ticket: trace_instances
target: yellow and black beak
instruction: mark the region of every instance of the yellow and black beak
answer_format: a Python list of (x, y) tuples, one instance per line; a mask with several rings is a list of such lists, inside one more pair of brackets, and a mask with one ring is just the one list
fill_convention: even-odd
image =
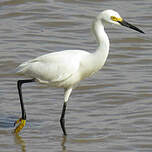
[(141, 33), (145, 33), (143, 31), (138, 28), (134, 26), (122, 19), (123, 20), (119, 20), (116, 22), (118, 22), (123, 26), (125, 26), (132, 29), (137, 31)]

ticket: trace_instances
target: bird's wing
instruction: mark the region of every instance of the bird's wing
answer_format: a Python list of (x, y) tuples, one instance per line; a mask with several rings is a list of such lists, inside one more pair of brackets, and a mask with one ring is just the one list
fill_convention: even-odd
[(66, 80), (67, 79), (71, 76), (79, 69), (81, 57), (80, 53), (72, 51), (64, 51), (60, 52), (57, 52), (44, 55), (34, 59), (26, 62), (22, 64), (17, 68), (17, 72), (29, 76), (40, 79), (40, 80), (45, 81), (57, 82)]

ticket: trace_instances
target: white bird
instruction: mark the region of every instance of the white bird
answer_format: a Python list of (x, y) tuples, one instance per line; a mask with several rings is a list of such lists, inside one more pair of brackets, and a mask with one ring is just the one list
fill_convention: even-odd
[(25, 126), (26, 120), (26, 114), (23, 101), (22, 94), (21, 86), (23, 83), (36, 82), (43, 83), (51, 86), (64, 88), (64, 102), (61, 115), (60, 122), (62, 130), (64, 135), (67, 135), (65, 127), (65, 122), (64, 118), (66, 109), (67, 102), (72, 91), (76, 84), (87, 77), (88, 77), (101, 69), (105, 63), (109, 52), (109, 39), (104, 29), (104, 23), (109, 23), (114, 24), (119, 26), (122, 25), (128, 27), (137, 31), (141, 33), (145, 33), (143, 31), (136, 27), (128, 23), (123, 19), (120, 16), (116, 11), (112, 10), (106, 10), (100, 13), (95, 19), (92, 26), (98, 45), (96, 51), (92, 53), (82, 50), (66, 50), (59, 52), (50, 53), (36, 58), (23, 63), (23, 64), (19, 65), (17, 69), (17, 73), (18, 73), (29, 77), (33, 79), (23, 80), (19, 80), (17, 83), (20, 101), (21, 106), (22, 116), (19, 120), (16, 121), (14, 125), (18, 124), (13, 132), (18, 133)]

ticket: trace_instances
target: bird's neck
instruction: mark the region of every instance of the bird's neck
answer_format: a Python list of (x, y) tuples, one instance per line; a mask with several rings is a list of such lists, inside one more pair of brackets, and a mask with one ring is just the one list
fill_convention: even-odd
[(101, 47), (102, 50), (107, 50), (105, 51), (109, 50), (109, 44), (110, 46), (109, 41), (109, 39), (104, 29), (104, 27), (102, 21), (98, 19), (96, 19), (93, 24), (93, 31), (95, 35), (98, 45), (98, 49), (97, 49), (98, 51)]
[[(101, 20), (97, 19), (96, 19), (93, 24), (93, 31), (95, 35), (98, 45), (98, 47), (96, 51), (94, 53), (95, 56), (93, 57), (96, 58), (97, 61), (96, 62), (100, 62), (100, 65), (101, 66), (103, 66), (107, 58), (109, 51), (109, 45), (110, 47), (109, 39), (105, 31), (104, 32), (104, 27)], [(96, 63), (98, 64), (99, 64), (99, 63)]]

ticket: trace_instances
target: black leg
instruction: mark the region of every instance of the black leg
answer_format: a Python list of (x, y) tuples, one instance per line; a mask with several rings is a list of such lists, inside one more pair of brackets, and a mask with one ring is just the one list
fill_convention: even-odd
[(14, 129), (14, 133), (16, 133), (16, 134), (20, 132), (25, 125), (26, 123), (26, 114), (23, 101), (22, 92), (22, 84), (25, 83), (33, 82), (36, 80), (34, 79), (30, 79), (26, 80), (20, 80), (17, 82), (17, 86), (19, 95), (20, 103), (21, 105), (22, 117), (17, 120), (14, 124), (15, 127), (16, 125), (15, 131)]
[(66, 104), (67, 106), (66, 102), (64, 102), (62, 110), (62, 112), (60, 120), (61, 127), (63, 132), (66, 137), (67, 134), (65, 128), (65, 119), (64, 119), (66, 108)]
[(17, 85), (19, 96), (21, 107), (22, 115), (22, 119), (26, 120), (26, 114), (23, 101), (22, 90), (22, 84), (24, 83), (28, 83), (33, 82), (36, 80), (34, 79), (29, 79), (27, 80), (18, 80)]

